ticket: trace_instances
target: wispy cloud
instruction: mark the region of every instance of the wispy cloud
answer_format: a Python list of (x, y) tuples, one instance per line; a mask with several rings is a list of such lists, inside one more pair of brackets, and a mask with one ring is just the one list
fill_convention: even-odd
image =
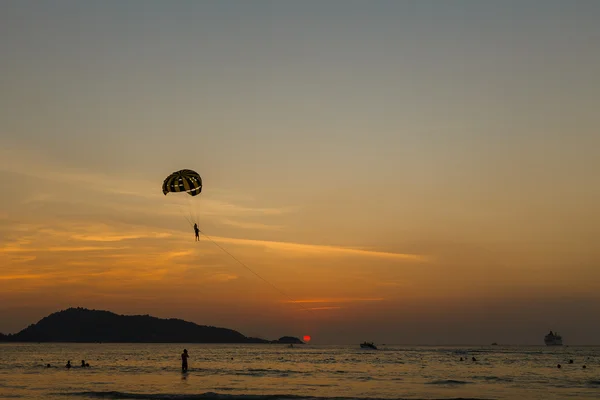
[(230, 219), (223, 219), (219, 221), (223, 224), (243, 229), (260, 230), (280, 231), (284, 228), (279, 225), (272, 225), (260, 223), (241, 221), (234, 220)]
[(22, 253), (45, 252), (85, 252), (98, 251), (121, 250), (127, 249), (130, 247), (112, 247), (90, 246), (59, 246), (37, 247), (21, 247), (7, 246), (0, 249), (0, 253), (17, 253), (24, 252)]
[[(233, 218), (238, 217), (267, 216), (279, 216), (296, 211), (296, 207), (252, 207), (239, 204), (250, 200), (245, 195), (221, 190), (215, 188), (210, 194), (204, 193), (197, 197), (190, 203), (186, 194), (180, 193), (170, 193), (165, 196), (161, 190), (162, 181), (167, 174), (151, 179), (123, 175), (113, 176), (101, 173), (77, 170), (77, 171), (63, 169), (59, 167), (46, 165), (38, 167), (37, 157), (31, 154), (21, 154), (17, 155), (7, 151), (0, 153), (0, 170), (38, 180), (38, 170), (44, 168), (44, 182), (54, 182), (63, 185), (78, 185), (78, 192), (97, 192), (116, 195), (122, 197), (134, 197), (146, 200), (137, 208), (142, 209), (150, 204), (154, 204), (153, 209), (155, 214), (170, 215), (176, 215), (181, 213), (180, 207), (185, 204), (188, 208), (194, 205), (198, 205), (199, 212), (204, 216), (216, 216)], [(38, 191), (23, 200), (23, 204), (41, 203), (52, 201), (61, 201), (65, 196), (58, 192), (42, 192)], [(251, 228), (247, 223), (239, 222), (238, 228)], [(119, 203), (119, 209), (123, 210), (128, 207)], [(168, 205), (175, 206), (168, 209), (158, 205)], [(257, 224), (250, 229), (259, 229)]]
[(49, 247), (40, 251), (59, 252), (80, 252), (97, 251), (120, 250), (128, 249), (131, 247), (126, 246), (114, 247), (90, 246), (58, 246), (54, 247)]
[(293, 207), (266, 208), (258, 207), (251, 207), (239, 205), (229, 202), (222, 201), (218, 199), (212, 199), (204, 197), (198, 200), (202, 202), (203, 215), (213, 215), (234, 217), (247, 216), (277, 216), (293, 212), (297, 209)]
[(18, 255), (11, 255), (10, 257), (10, 261), (16, 263), (26, 263), (34, 261), (38, 258), (34, 255), (22, 255), (24, 256)]
[[(375, 302), (384, 301), (384, 298), (360, 298), (362, 297), (350, 298), (347, 297), (343, 298), (325, 298), (311, 299), (289, 300), (281, 301), (286, 303), (307, 304), (337, 304), (352, 303), (371, 302)], [(342, 309), (346, 308), (339, 305), (322, 305), (324, 306), (308, 307), (301, 307), (301, 311), (321, 311)]]
[[(39, 171), (43, 169), (43, 173), (44, 181), (53, 181), (58, 183), (79, 184), (83, 184), (78, 189), (85, 190), (89, 190), (146, 197), (157, 197), (162, 196), (162, 192), (158, 190), (154, 192), (147, 189), (154, 186), (152, 181), (137, 178), (120, 176), (116, 177), (101, 173), (92, 172), (79, 169), (75, 170), (62, 168), (51, 164), (41, 164), (38, 160), (40, 155), (29, 153), (23, 151), (15, 152), (4, 151), (0, 155), (0, 171), (2, 171), (38, 179), (39, 177)], [(42, 194), (32, 197), (32, 200), (39, 201), (44, 200), (45, 194)]]
[(150, 234), (139, 234), (117, 235), (84, 235), (80, 234), (72, 235), (71, 238), (75, 240), (85, 241), (106, 242), (113, 242), (133, 239), (150, 238), (166, 238), (172, 235), (169, 233), (154, 233)]
[(34, 279), (39, 279), (47, 277), (46, 275), (40, 274), (21, 274), (19, 275), (0, 275), (0, 280), (15, 280)]
[(288, 300), (282, 301), (288, 303), (343, 303), (364, 302), (369, 302), (384, 301), (385, 299), (380, 297), (378, 298), (361, 298), (357, 297), (355, 298), (328, 298), (312, 299), (292, 300)]
[(170, 259), (180, 257), (186, 257), (191, 255), (194, 254), (194, 250), (177, 250), (173, 251), (169, 251), (165, 253), (162, 254), (162, 258), (166, 259)]
[(374, 283), (376, 284), (375, 285), (383, 287), (401, 287), (410, 286), (411, 284), (410, 282), (404, 281), (401, 282), (397, 281), (378, 281)]
[(300, 310), (302, 311), (313, 311), (330, 310), (341, 309), (344, 307), (336, 306), (325, 306), (323, 307), (304, 308)]
[(331, 246), (327, 245), (319, 245), (284, 242), (244, 239), (217, 237), (209, 237), (216, 242), (229, 243), (241, 245), (258, 246), (280, 251), (287, 252), (293, 251), (297, 254), (318, 255), (323, 256), (346, 255), (353, 255), (357, 256), (385, 258), (419, 262), (425, 262), (429, 261), (429, 257), (417, 254), (397, 253), (342, 247)]
[(234, 274), (226, 273), (217, 273), (210, 276), (210, 280), (221, 282), (225, 282), (238, 279), (238, 276)]

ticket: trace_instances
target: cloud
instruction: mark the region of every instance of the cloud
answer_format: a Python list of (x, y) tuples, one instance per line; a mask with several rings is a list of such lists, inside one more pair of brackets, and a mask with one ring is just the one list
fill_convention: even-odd
[[(144, 197), (156, 197), (163, 196), (162, 191), (152, 191), (147, 189), (156, 186), (152, 181), (135, 178), (129, 178), (119, 175), (118, 178), (100, 173), (88, 172), (81, 169), (73, 170), (62, 168), (46, 163), (40, 165), (40, 155), (29, 152), (23, 152), (5, 151), (0, 154), (0, 171), (4, 171), (12, 174), (18, 174), (37, 179), (40, 177), (40, 171), (43, 171), (43, 177), (44, 181), (52, 181), (70, 185), (81, 184), (78, 189), (99, 191), (103, 192)], [(45, 194), (34, 195), (30, 200), (33, 201), (40, 201), (44, 200)]]
[(130, 247), (112, 247), (90, 246), (58, 246), (38, 247), (34, 248), (26, 247), (21, 247), (7, 246), (0, 249), (0, 253), (12, 253), (27, 252), (25, 253), (34, 252), (80, 252), (97, 251), (120, 250), (128, 249)]
[[(296, 211), (296, 207), (271, 207), (273, 208), (243, 206), (235, 203), (237, 201), (249, 201), (246, 195), (223, 191), (217, 188), (213, 189), (210, 194), (203, 193), (195, 198), (191, 202), (187, 194), (179, 193), (170, 193), (165, 196), (160, 189), (164, 176), (156, 176), (156, 180), (132, 176), (127, 176), (123, 174), (113, 176), (105, 174), (78, 170), (74, 171), (50, 165), (38, 166), (39, 162), (34, 154), (16, 154), (7, 151), (0, 153), (0, 171), (8, 172), (13, 176), (17, 174), (34, 179), (39, 179), (39, 170), (44, 169), (44, 182), (53, 182), (68, 186), (76, 186), (79, 193), (88, 191), (149, 200), (154, 204), (151, 213), (165, 215), (180, 215), (182, 210), (169, 210), (163, 209), (158, 212), (159, 205), (183, 206), (188, 210), (198, 204), (198, 212), (205, 216), (241, 217), (246, 216), (278, 216)], [(27, 204), (62, 201), (66, 199), (66, 195), (59, 192), (41, 192), (39, 190), (23, 200), (23, 204)], [(148, 201), (136, 207), (138, 211), (148, 206)], [(119, 203), (119, 209), (123, 210), (129, 207)], [(251, 229), (258, 229), (257, 225)], [(106, 198), (103, 202), (106, 206)]]
[(284, 227), (277, 225), (271, 225), (260, 223), (246, 222), (242, 221), (238, 221), (230, 219), (224, 219), (220, 221), (223, 224), (233, 226), (238, 228), (247, 229), (262, 230), (281, 231)]
[(57, 198), (56, 194), (44, 193), (36, 193), (30, 196), (29, 196), (22, 201), (22, 204), (25, 205), (39, 203), (43, 203), (57, 200)]
[(169, 233), (153, 233), (151, 234), (139, 234), (117, 235), (86, 235), (77, 234), (70, 237), (73, 239), (83, 241), (111, 242), (127, 240), (135, 239), (148, 238), (166, 238), (172, 235)]
[(342, 255), (351, 255), (367, 257), (373, 257), (393, 259), (410, 261), (423, 262), (429, 261), (429, 257), (417, 254), (395, 253), (344, 247), (340, 247), (325, 245), (319, 245), (284, 242), (243, 239), (219, 237), (210, 237), (213, 241), (217, 242), (264, 247), (278, 251), (289, 252), (294, 252), (298, 254), (327, 256)]
[(205, 194), (204, 197), (198, 201), (202, 203), (203, 215), (223, 215), (232, 217), (239, 216), (277, 216), (293, 212), (297, 209), (293, 207), (265, 208), (256, 208), (243, 206), (215, 199), (207, 199)]
[(0, 280), (14, 280), (33, 279), (41, 279), (47, 277), (47, 275), (41, 274), (22, 274), (20, 275), (0, 275)]
[(161, 254), (163, 258), (168, 260), (173, 258), (190, 256), (194, 254), (194, 250), (180, 250), (176, 251), (169, 251), (165, 253)]
[(314, 307), (305, 307), (301, 304), (335, 304), (350, 303), (371, 302), (375, 302), (384, 301), (384, 298), (362, 298), (358, 297), (354, 298), (349, 298), (326, 298), (312, 299), (290, 300), (285, 300), (281, 302), (288, 303), (295, 303), (300, 305), (302, 311), (321, 311), (342, 309), (346, 308), (338, 305), (332, 305), (330, 306), (326, 305)]
[(213, 274), (210, 278), (210, 280), (221, 282), (225, 282), (238, 279), (238, 276), (234, 274), (226, 273), (216, 273), (218, 274)]
[(292, 300), (288, 300), (282, 301), (288, 303), (341, 303), (364, 302), (369, 302), (384, 301), (384, 298), (321, 298), (319, 299), (314, 299)]
[(378, 281), (374, 283), (374, 284), (378, 286), (387, 287), (402, 287), (411, 286), (411, 283), (407, 281)]
[(27, 255), (19, 256), (21, 255), (12, 255), (14, 256), (10, 256), (10, 258), (11, 262), (18, 263), (25, 263), (29, 262), (34, 261), (37, 259), (37, 256)]

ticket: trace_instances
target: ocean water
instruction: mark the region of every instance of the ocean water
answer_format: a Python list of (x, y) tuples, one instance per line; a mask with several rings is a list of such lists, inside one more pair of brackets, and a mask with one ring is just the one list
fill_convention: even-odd
[[(330, 399), (334, 398), (371, 399), (600, 399), (600, 347), (514, 347), (494, 346), (472, 347), (414, 347), (383, 345), (377, 350), (364, 350), (357, 346), (326, 346), (308, 345), (289, 348), (284, 345), (131, 344), (4, 344), (0, 345), (0, 399), (47, 399), (51, 400), (104, 399), (226, 399), (230, 400), (245, 399)], [(182, 373), (180, 367), (180, 353), (186, 347), (190, 355), (188, 373)], [(90, 368), (80, 368), (82, 358), (90, 364)], [(72, 369), (65, 369), (66, 360), (71, 360)]]

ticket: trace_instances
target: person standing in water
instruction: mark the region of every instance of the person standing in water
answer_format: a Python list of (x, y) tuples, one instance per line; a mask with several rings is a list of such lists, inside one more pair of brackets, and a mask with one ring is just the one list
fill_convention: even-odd
[(187, 350), (188, 349), (184, 349), (182, 355), (181, 353), (182, 365), (182, 372), (187, 372), (188, 368), (187, 360), (189, 356)]
[(195, 233), (196, 241), (199, 241), (200, 239), (199, 235), (200, 231), (196, 223), (194, 225), (194, 229)]

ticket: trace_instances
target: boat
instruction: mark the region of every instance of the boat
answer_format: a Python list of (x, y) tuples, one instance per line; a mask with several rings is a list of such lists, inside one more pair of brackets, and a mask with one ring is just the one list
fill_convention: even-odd
[(547, 346), (561, 346), (563, 345), (562, 341), (562, 337), (557, 333), (558, 332), (554, 333), (551, 331), (545, 336), (544, 341)]
[(368, 348), (372, 349), (377, 350), (377, 347), (371, 342), (364, 342), (360, 344), (361, 349), (362, 348)]

